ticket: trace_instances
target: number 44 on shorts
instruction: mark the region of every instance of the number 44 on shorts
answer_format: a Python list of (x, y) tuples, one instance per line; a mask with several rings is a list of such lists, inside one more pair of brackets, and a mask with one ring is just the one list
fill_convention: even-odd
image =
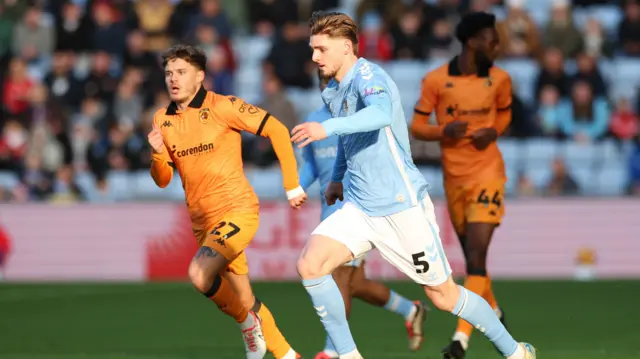
[(487, 191), (486, 189), (482, 189), (479, 195), (478, 194), (477, 202), (486, 205), (484, 206), (489, 206), (490, 204), (494, 204), (498, 209), (501, 205), (501, 196), (500, 191), (496, 191), (490, 199), (488, 195), (487, 196)]

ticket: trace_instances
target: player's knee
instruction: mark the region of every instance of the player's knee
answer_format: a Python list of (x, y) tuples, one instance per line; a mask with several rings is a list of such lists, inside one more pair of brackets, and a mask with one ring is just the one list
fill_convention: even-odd
[(486, 276), (486, 268), (487, 248), (479, 248), (477, 249), (468, 249), (467, 252), (466, 265), (467, 263), (467, 275), (479, 275)]
[(193, 285), (198, 291), (202, 293), (206, 293), (210, 291), (215, 280), (218, 276), (214, 274), (208, 273), (200, 266), (195, 261), (191, 263), (189, 268), (188, 273), (190, 280)]
[(322, 261), (316, 258), (309, 256), (303, 256), (298, 259), (297, 266), (297, 270), (299, 274), (302, 279), (309, 279), (318, 278), (323, 276), (329, 274), (324, 268)]
[(440, 285), (433, 287), (425, 287), (427, 296), (436, 308), (443, 311), (452, 312), (456, 305), (458, 301), (460, 294), (460, 290), (457, 284), (452, 280), (454, 279), (450, 278), (446, 282)]

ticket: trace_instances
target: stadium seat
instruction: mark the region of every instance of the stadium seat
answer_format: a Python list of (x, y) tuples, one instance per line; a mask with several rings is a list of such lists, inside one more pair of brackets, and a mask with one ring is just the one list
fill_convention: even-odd
[(596, 195), (597, 186), (594, 182), (594, 176), (595, 174), (592, 168), (586, 167), (569, 167), (569, 174), (577, 184), (580, 190), (579, 194), (588, 195)]
[(595, 5), (588, 8), (588, 16), (598, 19), (603, 28), (611, 38), (618, 34), (617, 33), (618, 28), (619, 24), (622, 19), (622, 13), (617, 5)]
[(568, 168), (573, 169), (591, 168), (596, 163), (596, 155), (597, 145), (591, 144), (584, 144), (572, 142), (568, 142), (563, 145), (562, 153)]
[(507, 170), (519, 171), (521, 169), (522, 161), (521, 161), (523, 150), (522, 152), (522, 147), (518, 141), (513, 139), (507, 138), (503, 138), (498, 141), (498, 145), (504, 159)]
[(538, 190), (544, 189), (549, 182), (551, 178), (552, 174), (552, 170), (550, 166), (545, 166), (538, 164), (528, 164), (522, 173), (529, 179)]
[(523, 157), (526, 163), (530, 163), (535, 162), (547, 167), (551, 166), (552, 161), (560, 154), (560, 146), (556, 140), (544, 138), (528, 139), (524, 144)]
[(124, 201), (133, 199), (133, 188), (132, 183), (133, 181), (129, 173), (125, 172), (117, 171), (110, 171), (107, 177), (107, 180), (109, 185), (108, 189), (109, 197), (117, 201)]
[(537, 64), (532, 60), (503, 60), (497, 63), (497, 65), (509, 73), (512, 78), (516, 92), (521, 99), (526, 102), (532, 101), (534, 98), (534, 83), (539, 71)]
[(618, 196), (624, 194), (629, 179), (628, 170), (625, 165), (620, 165), (616, 166), (606, 166), (601, 170), (596, 178), (597, 187), (597, 194), (605, 196)]
[(8, 188), (12, 188), (14, 187), (18, 184), (19, 180), (15, 173), (7, 171), (0, 171), (0, 187)]

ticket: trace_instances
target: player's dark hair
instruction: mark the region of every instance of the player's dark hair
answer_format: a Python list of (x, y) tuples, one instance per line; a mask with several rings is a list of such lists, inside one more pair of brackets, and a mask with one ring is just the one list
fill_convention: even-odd
[(352, 42), (354, 54), (358, 56), (358, 28), (354, 20), (349, 16), (343, 13), (338, 12), (316, 11), (312, 15), (309, 21), (309, 26), (311, 35), (316, 35), (325, 34), (332, 38), (346, 38)]
[(496, 23), (496, 17), (492, 14), (484, 12), (471, 12), (464, 15), (458, 24), (455, 30), (455, 36), (463, 45), (467, 43), (468, 40), (478, 35), (482, 30), (495, 27)]
[(200, 71), (204, 71), (206, 67), (207, 59), (206, 54), (200, 49), (194, 46), (183, 44), (177, 44), (166, 51), (162, 56), (162, 65), (164, 69), (168, 62), (177, 59), (181, 59), (185, 61), (195, 67)]

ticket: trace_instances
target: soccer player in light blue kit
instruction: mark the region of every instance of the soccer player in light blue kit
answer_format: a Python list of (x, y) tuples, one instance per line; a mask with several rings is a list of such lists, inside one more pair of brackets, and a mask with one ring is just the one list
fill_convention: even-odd
[(361, 359), (347, 322), (343, 299), (331, 273), (345, 263), (362, 256), (375, 247), (385, 259), (423, 288), (427, 296), (439, 310), (448, 311), (472, 324), (492, 342), (504, 356), (510, 359), (536, 359), (535, 349), (529, 344), (516, 342), (484, 299), (454, 282), (449, 264), (442, 247), (433, 205), (428, 195), (426, 182), (411, 158), (408, 130), (397, 86), (381, 67), (357, 56), (357, 27), (352, 19), (345, 14), (319, 12), (310, 19), (312, 58), (324, 76), (334, 78), (322, 94), (323, 100), (329, 107), (333, 118), (323, 122), (307, 122), (294, 127), (291, 139), (301, 147), (334, 135), (339, 135), (337, 156), (331, 180), (325, 192), (327, 203), (332, 206), (343, 193), (342, 179), (347, 175), (350, 183), (346, 189), (346, 204), (326, 219), (314, 230), (297, 263), (298, 272), (324, 327), (331, 339), (341, 359)]
[[(333, 277), (342, 295), (345, 305), (347, 320), (350, 316), (351, 298), (356, 297), (370, 304), (381, 307), (400, 315), (405, 319), (405, 324), (409, 337), (409, 349), (415, 351), (419, 349), (423, 339), (423, 323), (426, 318), (427, 310), (420, 301), (411, 301), (391, 290), (385, 284), (365, 278), (364, 257), (359, 257), (334, 270)], [(337, 152), (338, 136), (333, 136), (313, 143), (303, 148), (304, 164), (300, 172), (300, 183), (305, 191), (318, 179), (323, 194), (331, 179)], [(325, 104), (307, 117), (306, 122), (323, 122), (333, 117)], [(315, 359), (338, 359), (338, 353), (330, 338), (327, 336), (324, 350), (316, 355)], [(321, 220), (324, 220), (341, 207), (344, 202), (342, 198), (332, 206), (327, 205), (323, 195), (322, 204)], [(319, 71), (320, 90), (323, 91), (330, 79), (322, 77)], [(348, 184), (348, 179), (344, 178), (343, 182)]]

